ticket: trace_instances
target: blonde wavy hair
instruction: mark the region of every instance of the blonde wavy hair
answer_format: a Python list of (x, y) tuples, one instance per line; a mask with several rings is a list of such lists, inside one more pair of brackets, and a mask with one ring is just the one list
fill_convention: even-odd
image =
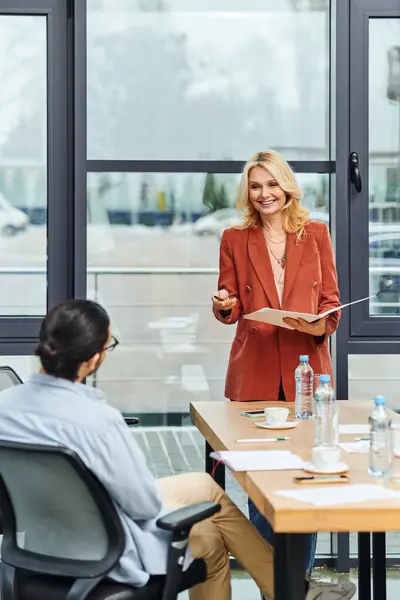
[(261, 224), (261, 219), (260, 214), (253, 205), (250, 200), (248, 187), (249, 173), (253, 168), (258, 166), (263, 168), (271, 174), (286, 194), (287, 200), (283, 210), (283, 228), (288, 233), (297, 233), (297, 240), (301, 239), (304, 233), (305, 224), (309, 219), (309, 212), (299, 204), (302, 197), (302, 192), (297, 182), (293, 171), (283, 157), (277, 152), (273, 150), (268, 150), (256, 154), (247, 162), (243, 170), (237, 195), (236, 208), (243, 213), (242, 223), (237, 227), (241, 229), (246, 229)]

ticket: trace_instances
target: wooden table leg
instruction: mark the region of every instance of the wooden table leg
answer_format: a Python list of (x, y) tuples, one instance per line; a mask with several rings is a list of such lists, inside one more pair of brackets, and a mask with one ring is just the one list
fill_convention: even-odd
[(304, 600), (305, 596), (305, 551), (306, 545), (305, 534), (275, 533), (274, 558), (274, 600)]
[(386, 532), (372, 533), (373, 577), (373, 596), (374, 600), (386, 600), (387, 596), (386, 583)]
[(358, 590), (359, 600), (371, 600), (371, 537), (370, 533), (366, 533), (358, 533)]

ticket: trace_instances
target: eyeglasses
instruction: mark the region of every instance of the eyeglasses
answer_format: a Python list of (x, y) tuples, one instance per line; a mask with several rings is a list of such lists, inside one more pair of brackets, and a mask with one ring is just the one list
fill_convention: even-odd
[(107, 346), (103, 348), (103, 351), (106, 352), (110, 352), (114, 350), (119, 343), (119, 341), (113, 336), (111, 336), (111, 343)]

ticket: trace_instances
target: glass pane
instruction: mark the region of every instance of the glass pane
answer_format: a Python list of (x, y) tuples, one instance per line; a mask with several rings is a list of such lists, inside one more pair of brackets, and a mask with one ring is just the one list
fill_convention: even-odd
[(47, 63), (46, 18), (30, 16), (0, 16), (0, 288), (0, 315), (44, 315), (46, 308), (46, 265), (47, 153), (47, 96), (46, 77)]
[[(179, 423), (182, 415), (188, 413), (190, 400), (224, 399), (224, 381), (230, 348), (235, 328), (221, 326), (212, 315), (210, 299), (217, 285), (220, 236), (223, 230), (239, 220), (234, 205), (239, 175), (229, 175), (158, 173), (90, 173), (88, 181), (88, 294), (106, 307), (112, 316), (114, 333), (122, 343), (107, 359), (96, 375), (96, 384), (106, 392), (111, 403), (124, 412), (147, 415), (142, 421)], [(297, 178), (304, 192), (304, 205), (310, 209), (312, 217), (329, 222), (328, 176), (316, 174), (299, 174)]]
[[(378, 354), (376, 355), (349, 355), (348, 360), (348, 369), (349, 399), (371, 401), (375, 395), (382, 395), (386, 397), (389, 407), (400, 412), (400, 355), (388, 355)], [(387, 553), (393, 555), (399, 555), (399, 550), (400, 536), (398, 532), (392, 533), (387, 534)], [(357, 534), (350, 534), (350, 548), (352, 554), (357, 554)], [(398, 470), (396, 463), (396, 471)]]
[(370, 313), (374, 315), (400, 315), (400, 123), (400, 19), (370, 19), (369, 24), (369, 182), (369, 276), (370, 294), (377, 294), (370, 302)]
[(328, 86), (329, 64), (329, 0), (306, 2), (300, 0), (171, 0), (88, 0), (88, 159), (190, 159), (241, 160), (254, 153), (254, 148), (272, 147), (283, 152), (289, 160), (329, 159), (329, 135)]
[[(113, 331), (122, 344), (107, 359), (89, 383), (102, 389), (107, 395), (109, 402), (125, 413), (140, 416), (140, 426), (131, 429), (145, 456), (148, 465), (157, 478), (184, 472), (204, 470), (204, 439), (191, 422), (188, 414), (190, 400), (223, 400), (225, 375), (234, 328), (221, 326), (212, 315), (210, 298), (217, 284), (219, 243), (223, 229), (232, 225), (239, 218), (234, 208), (236, 191), (240, 175), (177, 173), (89, 173), (88, 181), (88, 295), (103, 304), (111, 314)], [(329, 222), (329, 177), (317, 174), (298, 174), (297, 178), (304, 192), (303, 204), (309, 209), (313, 219)], [(228, 471), (225, 489), (238, 507), (247, 515), (247, 496)], [(330, 551), (329, 533), (318, 537), (318, 553), (328, 555)]]

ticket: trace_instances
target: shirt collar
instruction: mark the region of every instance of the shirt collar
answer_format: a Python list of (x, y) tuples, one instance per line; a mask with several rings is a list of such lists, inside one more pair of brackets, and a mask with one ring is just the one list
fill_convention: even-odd
[(106, 402), (105, 396), (102, 391), (97, 388), (84, 384), (70, 381), (66, 379), (56, 377), (43, 373), (38, 373), (31, 375), (28, 381), (31, 383), (38, 385), (54, 387), (67, 389), (76, 394), (83, 394), (90, 399), (99, 402)]

